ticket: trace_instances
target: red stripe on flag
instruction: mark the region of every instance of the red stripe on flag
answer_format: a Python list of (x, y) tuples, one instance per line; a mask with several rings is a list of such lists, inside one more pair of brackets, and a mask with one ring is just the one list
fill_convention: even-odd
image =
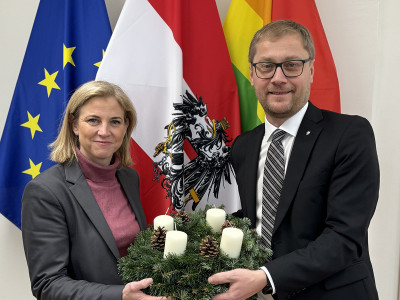
[(155, 183), (153, 180), (154, 178), (153, 161), (140, 147), (132, 138), (130, 141), (130, 153), (134, 163), (133, 168), (138, 172), (140, 180), (140, 193), (141, 201), (146, 217), (147, 223), (148, 225), (152, 224), (155, 217), (159, 215), (164, 215), (169, 207), (170, 209), (168, 213), (171, 213), (171, 207), (170, 200), (166, 198), (166, 192), (159, 183)]
[(209, 117), (219, 121), (225, 117), (231, 126), (227, 132), (232, 139), (240, 133), (240, 123), (239, 104), (237, 88), (231, 63), (215, 1), (211, 0), (193, 0), (189, 1), (175, 0), (168, 1), (160, 0), (149, 0), (149, 2), (171, 29), (177, 44), (181, 47), (183, 55), (183, 70), (184, 78), (196, 97), (202, 97), (207, 106)]
[(320, 108), (327, 109), (333, 111), (340, 112), (340, 96), (338, 79), (334, 62), (318, 11), (314, 0), (273, 0), (272, 11), (272, 20), (289, 19), (297, 22), (307, 27), (312, 35), (316, 51), (316, 55), (314, 80), (311, 87), (311, 94), (310, 98), (311, 102)]

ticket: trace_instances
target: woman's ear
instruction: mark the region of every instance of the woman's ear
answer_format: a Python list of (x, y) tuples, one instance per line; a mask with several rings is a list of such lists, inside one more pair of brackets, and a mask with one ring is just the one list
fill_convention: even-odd
[(76, 136), (80, 135), (79, 134), (79, 131), (77, 123), (74, 116), (71, 114), (69, 117), (69, 123), (72, 125), (69, 125), (73, 128), (72, 129)]
[(129, 118), (125, 118), (125, 129), (126, 131), (130, 123)]

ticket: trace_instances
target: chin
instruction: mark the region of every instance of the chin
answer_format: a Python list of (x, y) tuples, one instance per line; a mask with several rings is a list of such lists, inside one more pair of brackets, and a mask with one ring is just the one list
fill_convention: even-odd
[(114, 154), (106, 153), (97, 153), (97, 155), (95, 155), (96, 159), (103, 160), (109, 159), (109, 158), (111, 159), (113, 155)]
[(267, 110), (265, 110), (275, 114), (286, 114), (290, 112), (292, 108), (292, 106), (290, 103), (284, 102), (278, 102), (280, 103), (275, 102), (267, 106)]

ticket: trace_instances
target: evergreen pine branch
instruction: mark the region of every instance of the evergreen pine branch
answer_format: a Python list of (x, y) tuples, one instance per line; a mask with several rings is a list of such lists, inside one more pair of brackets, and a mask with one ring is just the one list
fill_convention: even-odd
[[(163, 257), (163, 252), (152, 248), (150, 240), (153, 233), (153, 227), (151, 226), (137, 235), (135, 243), (128, 248), (128, 255), (120, 259), (118, 263), (118, 270), (124, 282), (137, 281), (149, 277), (153, 278), (153, 284), (143, 292), (156, 296), (166, 296), (176, 299), (187, 300), (200, 299), (204, 300), (211, 299), (214, 295), (225, 292), (228, 288), (229, 284), (217, 285), (212, 285), (207, 282), (208, 277), (216, 273), (239, 268), (244, 268), (252, 270), (256, 270), (267, 261), (272, 254), (271, 250), (263, 246), (260, 238), (252, 227), (250, 220), (246, 218), (241, 219), (228, 214), (226, 219), (234, 222), (235, 226), (243, 231), (244, 235), (240, 257), (236, 259), (232, 259), (220, 252), (216, 257), (208, 258), (200, 255), (200, 242), (208, 235), (215, 238), (220, 245), (221, 233), (214, 233), (206, 221), (206, 212), (211, 206), (207, 205), (205, 210), (197, 210), (189, 215), (191, 220), (184, 224), (180, 218), (175, 217), (176, 229), (188, 233), (188, 243), (185, 253), (180, 256), (172, 254), (165, 259)], [(257, 299), (256, 295), (248, 299)]]

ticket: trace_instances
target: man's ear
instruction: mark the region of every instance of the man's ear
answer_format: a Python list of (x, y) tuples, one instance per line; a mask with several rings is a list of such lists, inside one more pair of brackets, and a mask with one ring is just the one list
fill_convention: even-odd
[(310, 83), (313, 83), (313, 79), (315, 71), (314, 64), (315, 58), (311, 61), (310, 62)]
[(253, 67), (251, 63), (249, 63), (249, 74), (251, 86), (254, 86), (254, 83), (253, 79), (255, 75), (255, 72)]

